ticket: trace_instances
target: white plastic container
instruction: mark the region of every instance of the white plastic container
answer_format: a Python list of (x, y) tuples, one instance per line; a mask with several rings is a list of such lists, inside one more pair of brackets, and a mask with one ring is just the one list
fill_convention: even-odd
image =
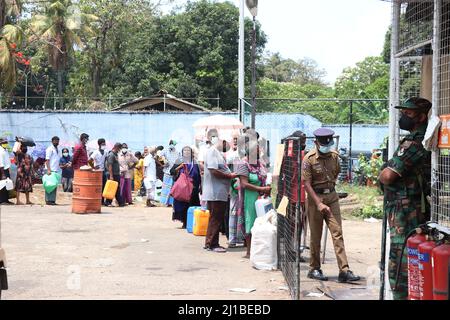
[(273, 209), (273, 206), (272, 201), (270, 197), (266, 198), (263, 198), (259, 199), (255, 202), (255, 206), (257, 215), (257, 217), (261, 217), (263, 216), (271, 210)]
[(8, 178), (6, 180), (5, 187), (6, 185), (6, 190), (9, 191), (14, 189), (14, 185), (12, 180)]

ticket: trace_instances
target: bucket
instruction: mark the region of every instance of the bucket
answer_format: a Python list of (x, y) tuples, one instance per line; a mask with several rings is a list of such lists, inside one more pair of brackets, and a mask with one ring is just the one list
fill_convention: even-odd
[(72, 210), (73, 213), (83, 214), (92, 213), (101, 213), (102, 195), (102, 179), (103, 171), (93, 171), (75, 170), (74, 173), (73, 187)]

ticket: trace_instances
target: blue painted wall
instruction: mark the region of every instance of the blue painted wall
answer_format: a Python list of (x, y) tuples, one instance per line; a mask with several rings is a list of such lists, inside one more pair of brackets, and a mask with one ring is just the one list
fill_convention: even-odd
[[(203, 117), (219, 114), (237, 118), (237, 114), (227, 113), (148, 113), (106, 112), (25, 112), (3, 111), (0, 115), (0, 132), (11, 132), (13, 136), (30, 136), (38, 143), (49, 144), (52, 136), (58, 135), (62, 142), (76, 142), (82, 132), (87, 132), (93, 145), (98, 138), (102, 137), (113, 143), (117, 141), (126, 142), (131, 150), (142, 150), (145, 145), (166, 145), (171, 138), (179, 142), (178, 146), (193, 145), (195, 130), (191, 127), (195, 121)], [(265, 114), (258, 114), (256, 118), (257, 130), (261, 135), (271, 141), (271, 155), (275, 152), (276, 144), (296, 130), (301, 130), (311, 137), (314, 130), (322, 126), (321, 122), (311, 116), (302, 114), (280, 114), (269, 113)], [(374, 126), (354, 125), (353, 130), (353, 150), (369, 152), (380, 145), (388, 132), (388, 126)], [(340, 146), (349, 147), (349, 127), (344, 125), (330, 126), (340, 137)]]

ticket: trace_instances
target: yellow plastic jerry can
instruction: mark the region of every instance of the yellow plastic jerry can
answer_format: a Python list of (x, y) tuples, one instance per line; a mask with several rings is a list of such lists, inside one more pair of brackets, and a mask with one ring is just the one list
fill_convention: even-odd
[(210, 214), (209, 210), (206, 210), (198, 209), (194, 211), (194, 221), (193, 234), (196, 236), (206, 236), (207, 232)]
[(105, 185), (102, 196), (106, 199), (111, 200), (112, 200), (116, 197), (115, 196), (118, 186), (118, 182), (112, 180), (108, 180)]

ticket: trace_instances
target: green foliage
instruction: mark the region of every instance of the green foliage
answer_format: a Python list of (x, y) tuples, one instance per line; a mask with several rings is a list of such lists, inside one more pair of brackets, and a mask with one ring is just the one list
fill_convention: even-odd
[(323, 78), (326, 74), (325, 70), (319, 68), (317, 64), (313, 59), (305, 58), (298, 61), (295, 61), (291, 59), (283, 59), (279, 53), (268, 55), (264, 60), (264, 73), (266, 77), (276, 82), (290, 82), (302, 85), (323, 85), (324, 83)]
[[(32, 74), (27, 78), (29, 86), (29, 105), (40, 109), (44, 103), (53, 106), (52, 96), (66, 96), (65, 109), (86, 109), (93, 103), (97, 106), (108, 104), (109, 95), (113, 107), (138, 96), (150, 96), (163, 89), (180, 98), (197, 98), (193, 102), (211, 108), (216, 106), (216, 101), (205, 99), (219, 96), (222, 109), (233, 109), (237, 108), (238, 58), (238, 28), (239, 10), (233, 3), (210, 0), (187, 1), (181, 8), (169, 14), (162, 14), (159, 10), (160, 2), (144, 0), (123, 1), (119, 0), (52, 0), (38, 2), (25, 8), (26, 13), (17, 24), (25, 32), (26, 46), (23, 53), (31, 59)], [(353, 68), (346, 68), (333, 88), (324, 82), (325, 71), (312, 59), (306, 58), (295, 61), (281, 57), (279, 53), (263, 55), (267, 39), (260, 24), (257, 23), (257, 98), (310, 99), (386, 98), (388, 94), (389, 68), (381, 57), (368, 57)], [(324, 123), (349, 123), (349, 104), (334, 101), (326, 102), (265, 101), (258, 102), (258, 111), (308, 113)], [(386, 123), (388, 116), (386, 107), (373, 102), (354, 105), (353, 123)], [(245, 54), (246, 96), (250, 97), (251, 69), (251, 36), (254, 23), (249, 19), (245, 19)], [(21, 76), (10, 78), (12, 86), (16, 83), (15, 95), (24, 96), (24, 80)], [(416, 80), (411, 80), (411, 84), (401, 86), (412, 89), (416, 84)], [(407, 65), (408, 71), (415, 71), (415, 65)], [(70, 6), (76, 2), (75, 10)]]
[(343, 73), (337, 80), (335, 84), (336, 96), (343, 98), (359, 98), (363, 99), (372, 98), (385, 99), (388, 97), (389, 89), (389, 65), (383, 61), (381, 55), (376, 57), (366, 57), (363, 61), (356, 63), (356, 67), (351, 67), (344, 69)]
[[(183, 11), (172, 12), (168, 15), (159, 15), (154, 5), (145, 0), (125, 3), (119, 0), (108, 1), (98, 0), (84, 0), (83, 4), (99, 17), (95, 30), (97, 35), (88, 41), (87, 48), (79, 53), (69, 76), (71, 85), (67, 90), (75, 95), (85, 95), (92, 92), (94, 97), (106, 97), (110, 94), (125, 97), (150, 96), (163, 89), (180, 98), (197, 98), (196, 103), (208, 106), (216, 104), (203, 98), (220, 96), (222, 108), (229, 109), (236, 108), (237, 90), (238, 8), (229, 2), (220, 3), (204, 0), (193, 2), (188, 2)], [(257, 28), (257, 56), (261, 56), (267, 39), (258, 23)], [(246, 50), (246, 83), (250, 83), (250, 50)], [(245, 33), (250, 36), (253, 23), (247, 18), (245, 24)], [(250, 47), (251, 37), (246, 37), (246, 48)], [(123, 102), (115, 100), (117, 104)]]
[(22, 29), (16, 24), (16, 20), (21, 11), (21, 6), (19, 2), (15, 0), (9, 1), (2, 1), (0, 13), (0, 91), (9, 92), (13, 90), (16, 83), (18, 70), (18, 65), (15, 54), (17, 47), (21, 47), (23, 35)]
[(360, 217), (364, 219), (374, 217), (372, 218), (382, 219), (383, 217), (383, 206), (381, 201), (377, 201), (376, 198), (372, 197), (368, 197), (364, 200), (366, 201), (363, 207), (356, 212), (355, 215)]
[(383, 166), (383, 161), (381, 157), (376, 156), (372, 156), (369, 160), (362, 154), (358, 158), (358, 168), (354, 171), (357, 175), (359, 181), (365, 181), (369, 182), (373, 186), (377, 186), (378, 182), (378, 177), (381, 171), (381, 167)]
[(383, 208), (382, 197), (377, 188), (344, 183), (339, 186), (339, 190), (348, 193), (350, 197), (354, 198), (359, 205), (350, 213), (355, 216), (363, 219), (373, 217), (379, 219), (383, 218)]

